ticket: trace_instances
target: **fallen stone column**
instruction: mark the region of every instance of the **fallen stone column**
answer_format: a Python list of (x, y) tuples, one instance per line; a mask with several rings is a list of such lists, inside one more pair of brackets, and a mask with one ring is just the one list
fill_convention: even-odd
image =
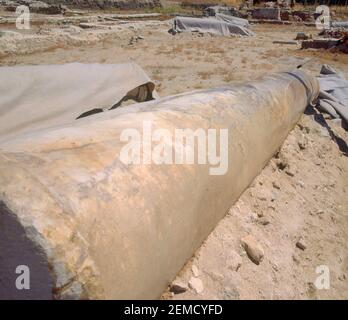
[[(80, 119), (73, 123), (29, 133), (1, 142), (0, 148), (0, 298), (111, 299), (158, 299), (166, 287), (243, 192), (277, 151), (308, 105), (318, 94), (317, 80), (299, 71), (267, 76), (260, 80), (242, 85), (192, 92), (143, 103), (136, 104)], [(218, 162), (186, 164), (158, 164), (158, 158), (149, 156), (156, 151), (142, 144), (142, 160), (140, 164), (126, 164), (121, 155), (127, 143), (124, 138), (141, 133), (140, 144), (145, 134), (157, 134), (165, 129), (173, 136), (178, 128), (198, 130), (216, 129), (222, 141), (222, 130), (227, 129), (228, 143), (218, 148), (221, 167), (223, 153), (228, 156), (223, 171), (217, 172)], [(18, 290), (14, 283), (26, 272), (25, 266), (30, 270), (30, 290)], [(166, 139), (166, 151), (176, 148), (176, 140)]]

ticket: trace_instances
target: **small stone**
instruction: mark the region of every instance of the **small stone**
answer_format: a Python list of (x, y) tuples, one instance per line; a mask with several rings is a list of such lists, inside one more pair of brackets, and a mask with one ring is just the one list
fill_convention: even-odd
[(278, 195), (277, 193), (272, 191), (271, 194), (271, 202), (274, 202), (276, 199), (277, 201)]
[(285, 171), (286, 174), (292, 177), (294, 177), (295, 174), (293, 170), (289, 168)]
[(258, 219), (258, 223), (265, 226), (271, 223), (270, 222), (266, 217), (265, 217), (261, 217), (263, 218)]
[(268, 209), (270, 209), (274, 211), (276, 210), (276, 207), (274, 205), (270, 205), (269, 204)]
[(95, 24), (89, 23), (85, 23), (83, 22), (79, 24), (79, 27), (83, 29), (88, 29), (95, 28), (96, 26)]
[(297, 247), (302, 250), (304, 251), (307, 247), (303, 239), (304, 238), (300, 238), (296, 243), (296, 247)]
[(305, 131), (303, 132), (307, 134), (310, 133), (310, 128), (307, 126), (300, 124), (298, 124), (299, 127), (301, 131)]
[(274, 188), (280, 190), (280, 185), (275, 181), (273, 181), (272, 184)]
[(310, 298), (313, 299), (316, 297), (316, 288), (315, 284), (314, 284), (310, 282), (306, 284), (308, 285), (307, 293)]
[(248, 216), (247, 214), (246, 216), (246, 220), (249, 222), (253, 222), (257, 220), (257, 214), (253, 212), (249, 212)]
[(346, 275), (345, 274), (341, 274), (338, 278), (341, 282), (342, 281), (346, 280)]
[(234, 271), (238, 271), (242, 264), (242, 260), (241, 256), (237, 253), (233, 251), (232, 250), (230, 259), (227, 260), (227, 265), (230, 270)]
[(277, 272), (279, 271), (279, 268), (277, 264), (275, 263), (273, 263), (272, 266), (273, 270)]
[(189, 282), (189, 287), (197, 293), (199, 294), (203, 292), (204, 290), (203, 282), (199, 278), (193, 277), (192, 276)]
[(174, 293), (170, 291), (167, 291), (163, 293), (162, 298), (163, 299), (165, 300), (173, 298), (175, 295)]
[(298, 264), (300, 261), (300, 260), (297, 254), (293, 254), (292, 257), (294, 262)]
[(299, 182), (298, 180), (298, 185), (302, 188), (306, 187), (305, 186), (305, 183), (304, 182), (300, 180)]
[(223, 292), (221, 298), (223, 300), (236, 300), (240, 299), (240, 295), (237, 289), (234, 285), (228, 285), (223, 288)]
[(303, 136), (298, 143), (298, 145), (300, 149), (301, 150), (307, 149), (306, 148), (308, 144), (308, 141), (305, 136)]
[(257, 196), (258, 200), (263, 201), (267, 201), (267, 197), (269, 196), (269, 192), (266, 191), (262, 189), (258, 192)]
[(171, 285), (170, 287), (170, 291), (174, 293), (174, 294), (178, 294), (186, 292), (188, 289), (188, 288), (187, 284), (179, 280), (175, 280)]
[(258, 265), (263, 259), (264, 255), (264, 252), (262, 246), (256, 241), (252, 235), (244, 236), (241, 240), (243, 246), (248, 256), (251, 260), (253, 262)]
[(295, 40), (308, 40), (309, 38), (309, 36), (303, 32), (299, 32), (296, 37)]
[(279, 158), (277, 162), (276, 163), (276, 164), (279, 170), (283, 171), (284, 169), (288, 167), (288, 165), (284, 160), (280, 159)]
[(224, 278), (224, 277), (221, 273), (215, 272), (210, 272), (208, 273), (211, 278), (215, 281), (221, 282)]
[(200, 274), (199, 270), (196, 265), (192, 265), (192, 269), (191, 267), (192, 272), (195, 277), (199, 277)]

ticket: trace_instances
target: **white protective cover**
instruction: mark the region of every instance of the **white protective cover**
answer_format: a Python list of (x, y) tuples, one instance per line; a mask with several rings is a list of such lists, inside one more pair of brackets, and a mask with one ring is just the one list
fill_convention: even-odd
[(233, 24), (241, 26), (247, 28), (249, 28), (249, 23), (247, 19), (245, 19), (221, 13), (216, 13), (215, 18), (218, 20), (227, 22)]
[(203, 18), (181, 17), (175, 17), (173, 24), (173, 30), (177, 32), (183, 32), (187, 31), (192, 32), (196, 32), (209, 33), (224, 36), (231, 36), (235, 35), (248, 36), (252, 36), (253, 32), (246, 27), (239, 24), (223, 21), (222, 19), (212, 18)]
[(123, 100), (131, 99), (140, 102), (152, 99), (154, 86), (147, 74), (136, 64), (130, 63), (110, 65), (106, 64), (87, 64), (74, 63), (63, 65), (17, 66), (0, 68), (0, 141), (25, 133), (73, 122), (82, 114), (94, 109), (110, 109)]
[(331, 67), (327, 65), (323, 65), (320, 74), (318, 78), (317, 78), (320, 85), (320, 91), (319, 100), (317, 106), (319, 109), (330, 114), (335, 118), (343, 118), (348, 124), (348, 82), (343, 76), (338, 73)]

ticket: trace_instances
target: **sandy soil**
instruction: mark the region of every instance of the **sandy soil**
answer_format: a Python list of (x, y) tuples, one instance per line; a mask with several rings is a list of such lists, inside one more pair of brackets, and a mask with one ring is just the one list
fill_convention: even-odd
[[(307, 113), (288, 137), (281, 150), (272, 160), (243, 195), (178, 275), (178, 279), (187, 285), (192, 276), (202, 281), (203, 291), (199, 293), (189, 287), (185, 293), (175, 295), (168, 290), (162, 299), (344, 299), (348, 299), (348, 161), (320, 117)], [(302, 31), (316, 35), (315, 28), (299, 26), (257, 25), (251, 26), (257, 36), (248, 38), (229, 38), (206, 35), (184, 34), (172, 36), (167, 33), (169, 22), (149, 20), (136, 22), (130, 21), (108, 23), (107, 27), (94, 27), (83, 30), (75, 25), (66, 26), (42, 24), (29, 34), (14, 35), (11, 41), (0, 36), (0, 65), (37, 64), (57, 64), (77, 61), (87, 63), (117, 63), (134, 61), (144, 68), (156, 83), (158, 92), (162, 96), (198, 89), (229, 85), (259, 77), (266, 73), (291, 70), (308, 58), (315, 58), (303, 68), (316, 75), (322, 63), (328, 63), (348, 77), (348, 55), (319, 51), (300, 51), (298, 45), (285, 45), (273, 44), (273, 40), (293, 40), (297, 33)], [(264, 249), (264, 260), (258, 265), (254, 264), (248, 257), (241, 245), (241, 237), (252, 235)], [(330, 271), (330, 290), (319, 290), (313, 285), (317, 276), (316, 267), (326, 265)], [(339, 122), (327, 119), (327, 122), (337, 136), (348, 142), (348, 133), (340, 127)], [(305, 247), (304, 251), (295, 245), (301, 237)]]

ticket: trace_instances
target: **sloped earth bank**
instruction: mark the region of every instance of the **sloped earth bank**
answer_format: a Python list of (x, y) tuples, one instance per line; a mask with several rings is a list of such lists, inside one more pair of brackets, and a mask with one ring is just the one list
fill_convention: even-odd
[[(231, 209), (176, 279), (188, 283), (194, 276), (203, 281), (204, 290), (201, 294), (197, 294), (194, 287), (183, 294), (175, 295), (174, 299), (334, 299), (347, 299), (348, 295), (348, 249), (347, 239), (348, 235), (347, 158), (340, 153), (328, 134), (327, 130), (317, 123), (309, 116), (304, 116), (289, 136), (278, 155), (274, 157), (245, 193)], [(264, 252), (264, 260), (258, 265), (254, 264), (247, 256), (241, 244), (241, 239), (250, 233), (262, 247)], [(330, 272), (330, 289), (318, 290), (315, 285), (317, 276), (316, 268), (323, 265), (328, 267)], [(296, 246), (298, 242), (305, 246), (304, 250)], [(171, 297), (169, 291), (164, 297)]]
[[(326, 119), (327, 123), (341, 140), (333, 141), (322, 117), (313, 115), (309, 109), (289, 136), (281, 149), (242, 196), (179, 274), (176, 281), (181, 280), (184, 293), (174, 294), (168, 290), (163, 295), (163, 299), (322, 299), (348, 299), (348, 159), (339, 148), (345, 152), (348, 133), (342, 129), (337, 121)], [(0, 65), (65, 63), (75, 61), (83, 62), (116, 63), (134, 61), (144, 68), (157, 84), (159, 93), (163, 96), (196, 89), (220, 86), (253, 79), (266, 73), (291, 70), (308, 58), (315, 58), (303, 67), (314, 75), (319, 72), (321, 64), (328, 63), (348, 77), (348, 55), (319, 51), (299, 51), (299, 46), (273, 44), (273, 40), (292, 40), (301, 30), (316, 35), (316, 29), (298, 26), (255, 25), (251, 27), (257, 36), (249, 38), (230, 38), (182, 34), (173, 37), (167, 33), (168, 24), (161, 22), (132, 22), (124, 23), (112, 22), (114, 26), (102, 36), (95, 36), (101, 32), (96, 28), (91, 28), (86, 31), (78, 30), (87, 41), (67, 41), (62, 37), (58, 47), (40, 47), (40, 43), (28, 55), (23, 49), (20, 56), (12, 53), (0, 59)], [(250, 234), (262, 249), (264, 257), (258, 265), (251, 261), (243, 248), (241, 239)], [(326, 266), (330, 272), (330, 289), (318, 290), (314, 284), (318, 275), (315, 269), (320, 266)], [(26, 48), (21, 39), (11, 42), (12, 48)], [(51, 41), (59, 30), (51, 31), (54, 25), (45, 29)]]

